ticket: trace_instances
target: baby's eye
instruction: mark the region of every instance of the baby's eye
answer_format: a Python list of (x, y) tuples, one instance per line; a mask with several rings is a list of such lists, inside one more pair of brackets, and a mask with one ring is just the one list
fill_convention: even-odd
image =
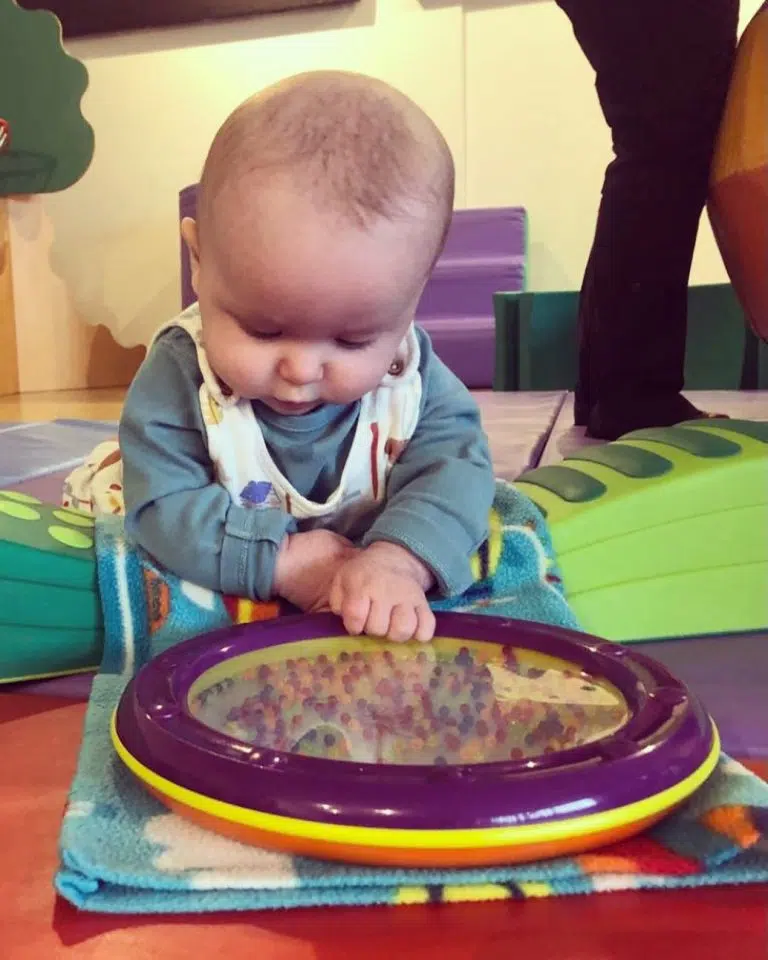
[(271, 341), (279, 339), (281, 335), (279, 332), (266, 332), (254, 330), (249, 330), (248, 333), (254, 338), (261, 341)]
[(343, 349), (350, 350), (360, 350), (369, 346), (373, 341), (369, 339), (360, 341), (350, 340), (342, 338), (336, 338), (335, 343)]

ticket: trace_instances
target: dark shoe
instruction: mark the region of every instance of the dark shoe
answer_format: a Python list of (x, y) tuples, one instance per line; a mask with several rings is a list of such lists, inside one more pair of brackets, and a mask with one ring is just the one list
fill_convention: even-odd
[(580, 398), (577, 393), (574, 402), (574, 422), (575, 426), (580, 427), (586, 426), (588, 422), (590, 410), (587, 401)]
[(712, 418), (728, 418), (723, 414), (713, 414), (700, 410), (680, 394), (670, 400), (647, 402), (641, 407), (635, 409), (616, 412), (603, 412), (599, 404), (591, 411), (586, 423), (586, 435), (591, 438), (612, 441), (636, 430), (655, 427), (668, 427), (689, 420)]

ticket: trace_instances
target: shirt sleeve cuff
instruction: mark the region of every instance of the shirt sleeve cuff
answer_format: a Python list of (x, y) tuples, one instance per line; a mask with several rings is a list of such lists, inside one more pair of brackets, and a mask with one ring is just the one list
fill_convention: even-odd
[(250, 509), (232, 505), (227, 514), (221, 553), (221, 589), (224, 594), (263, 600), (271, 599), (275, 565), (278, 548), (287, 534), (295, 531), (295, 519), (280, 509)]

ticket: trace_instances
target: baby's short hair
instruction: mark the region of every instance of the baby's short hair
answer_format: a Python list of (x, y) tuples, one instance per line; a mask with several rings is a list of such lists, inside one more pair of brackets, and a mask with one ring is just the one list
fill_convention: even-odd
[(232, 179), (289, 171), (316, 207), (363, 227), (377, 217), (393, 218), (406, 215), (413, 202), (434, 206), (440, 247), (452, 212), (454, 193), (454, 163), (447, 143), (434, 123), (408, 97), (383, 82), (359, 74), (329, 71), (302, 74), (281, 82), (246, 101), (229, 116), (216, 135), (207, 156), (198, 193), (198, 219), (201, 236), (215, 211), (215, 201), (223, 185)]

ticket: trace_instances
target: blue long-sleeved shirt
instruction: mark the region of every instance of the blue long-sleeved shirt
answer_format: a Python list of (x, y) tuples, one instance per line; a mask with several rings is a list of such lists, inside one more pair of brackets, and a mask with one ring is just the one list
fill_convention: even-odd
[[(302, 527), (282, 509), (251, 510), (233, 502), (227, 490), (216, 481), (206, 445), (206, 432), (198, 397), (202, 380), (194, 344), (186, 331), (174, 326), (157, 338), (128, 392), (119, 429), (127, 528), (135, 540), (161, 564), (187, 580), (226, 594), (265, 599), (271, 596), (277, 551), (284, 537)], [(413, 437), (390, 471), (385, 498), (361, 524), (335, 530), (363, 547), (379, 539), (403, 545), (433, 571), (441, 594), (459, 594), (471, 584), (470, 557), (485, 538), (494, 485), (490, 454), (477, 407), (467, 389), (436, 356), (426, 333), (417, 329), (421, 353), (422, 400), (420, 418)], [(359, 403), (343, 406), (326, 405), (304, 416), (284, 416), (255, 401), (254, 409), (270, 454), (281, 472), (302, 495), (318, 502), (326, 500), (338, 485), (356, 427)]]

